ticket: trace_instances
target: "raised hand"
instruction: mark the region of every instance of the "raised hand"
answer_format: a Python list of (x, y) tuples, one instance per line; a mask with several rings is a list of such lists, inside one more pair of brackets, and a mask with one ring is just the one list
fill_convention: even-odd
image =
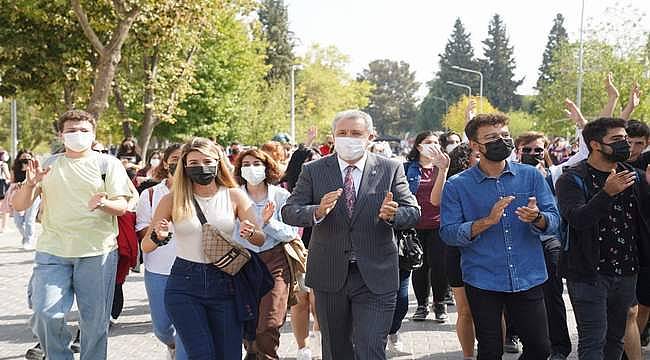
[(316, 127), (315, 126), (311, 126), (307, 131), (308, 143), (312, 142), (316, 139), (318, 132)]
[(567, 116), (575, 122), (577, 127), (583, 129), (587, 122), (580, 110), (574, 102), (567, 98), (566, 98), (564, 102), (565, 106), (565, 112)]
[[(631, 171), (627, 171), (627, 170), (617, 173), (615, 169), (612, 169), (609, 175), (606, 180), (603, 190), (610, 196), (614, 196), (624, 191), (635, 183), (636, 179), (636, 173)], [(647, 170), (646, 173), (647, 176)]]
[(339, 189), (325, 194), (321, 200), (319, 206), (316, 211), (315, 216), (317, 220), (320, 220), (327, 216), (335, 206), (338, 200), (343, 192), (343, 189)]
[(269, 223), (270, 219), (272, 218), (275, 213), (276, 207), (275, 203), (272, 201), (268, 201), (265, 206), (262, 212), (262, 219), (264, 223), (265, 224)]
[(466, 122), (468, 122), (476, 115), (476, 111), (475, 111), (477, 103), (476, 102), (474, 99), (470, 99), (466, 108), (465, 114), (466, 118)]
[(39, 162), (34, 159), (30, 159), (26, 171), (26, 183), (32, 186), (35, 186), (42, 181), (51, 169), (51, 165), (46, 169), (41, 169)]
[(619, 92), (618, 90), (613, 83), (613, 76), (612, 72), (609, 72), (605, 80), (605, 88), (608, 95), (608, 98), (612, 99), (613, 98), (618, 98), (619, 96)]
[(515, 212), (520, 220), (526, 223), (530, 223), (534, 221), (540, 213), (540, 211), (537, 205), (536, 197), (531, 197), (528, 199), (528, 203), (526, 207), (521, 207), (517, 208)]
[(393, 201), (393, 192), (388, 192), (383, 201), (380, 210), (379, 214), (379, 218), (385, 221), (390, 221), (394, 218), (396, 213), (399, 206), (398, 202)]
[(626, 106), (621, 113), (621, 118), (628, 120), (634, 111), (640, 104), (640, 98), (642, 94), (638, 82), (635, 82), (632, 87), (629, 100)]
[(439, 169), (448, 169), (450, 164), (450, 160), (449, 156), (445, 153), (444, 153), (440, 147), (441, 146), (433, 146), (431, 150), (432, 150), (432, 159), (434, 166), (435, 166)]
[(494, 204), (492, 209), (490, 213), (487, 218), (491, 225), (495, 225), (500, 222), (505, 210), (515, 198), (514, 196), (508, 196), (502, 198)]

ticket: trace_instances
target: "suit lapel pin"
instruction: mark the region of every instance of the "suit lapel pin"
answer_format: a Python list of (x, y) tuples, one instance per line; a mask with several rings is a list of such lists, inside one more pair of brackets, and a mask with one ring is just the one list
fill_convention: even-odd
[(371, 175), (376, 175), (377, 171), (373, 169), (371, 172)]

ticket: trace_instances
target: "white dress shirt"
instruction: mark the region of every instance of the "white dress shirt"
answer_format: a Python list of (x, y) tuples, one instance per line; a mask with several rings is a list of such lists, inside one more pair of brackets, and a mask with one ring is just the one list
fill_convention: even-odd
[(338, 161), (341, 173), (342, 179), (343, 184), (345, 184), (345, 179), (347, 171), (347, 167), (351, 165), (356, 167), (352, 172), (352, 176), (354, 184), (355, 190), (355, 195), (358, 195), (359, 190), (364, 168), (365, 168), (366, 162), (368, 157), (366, 152), (361, 159), (359, 159), (355, 164), (350, 164), (342, 159), (337, 155), (337, 159)]

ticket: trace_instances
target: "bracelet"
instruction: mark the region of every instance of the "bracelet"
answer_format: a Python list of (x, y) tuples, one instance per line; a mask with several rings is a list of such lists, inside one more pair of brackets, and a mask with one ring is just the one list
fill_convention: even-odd
[(249, 241), (253, 238), (256, 233), (256, 229), (253, 229), (253, 231), (251, 233), (247, 238), (248, 241), (249, 239)]
[(531, 222), (534, 224), (538, 223), (543, 217), (542, 213), (538, 209), (538, 214), (534, 220)]
[(150, 238), (152, 242), (158, 246), (163, 246), (168, 244), (172, 237), (172, 232), (168, 232), (168, 235), (163, 239), (159, 239), (155, 230), (151, 232)]

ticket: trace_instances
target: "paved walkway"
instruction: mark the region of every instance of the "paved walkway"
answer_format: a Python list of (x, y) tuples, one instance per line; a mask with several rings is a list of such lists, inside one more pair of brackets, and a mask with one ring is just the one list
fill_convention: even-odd
[[(26, 349), (35, 343), (28, 326), (30, 314), (26, 301), (26, 286), (31, 272), (33, 252), (22, 250), (17, 230), (11, 225), (0, 237), (0, 360), (17, 359), (23, 358)], [(124, 310), (117, 325), (111, 329), (109, 344), (109, 359), (115, 360), (134, 359), (160, 360), (165, 359), (165, 349), (153, 335), (150, 321), (148, 304), (141, 274), (131, 273), (124, 287), (125, 301)], [(407, 353), (391, 357), (395, 359), (461, 359), (462, 355), (455, 333), (455, 316), (454, 307), (450, 307), (450, 321), (446, 324), (437, 324), (432, 321), (420, 322), (405, 321), (402, 330), (402, 337), (406, 347)], [(281, 347), (280, 352), (283, 359), (295, 359), (296, 347), (289, 321), (282, 330)], [(70, 314), (71, 332), (77, 324), (78, 314), (74, 312)], [(575, 324), (572, 311), (568, 315), (575, 345)], [(415, 305), (412, 300), (407, 320), (413, 312)], [(505, 355), (505, 359), (517, 359), (512, 355)], [(320, 350), (315, 349), (318, 356)]]

